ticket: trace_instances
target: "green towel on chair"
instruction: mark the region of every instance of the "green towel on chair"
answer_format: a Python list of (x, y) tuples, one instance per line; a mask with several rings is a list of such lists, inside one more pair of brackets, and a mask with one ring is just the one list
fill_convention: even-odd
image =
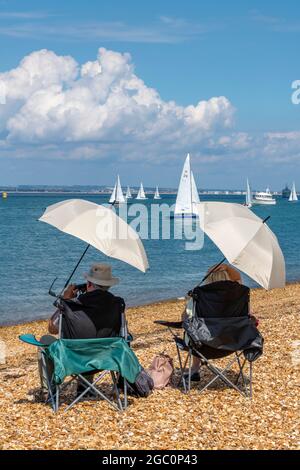
[(80, 374), (102, 370), (108, 370), (118, 372), (130, 383), (134, 383), (138, 374), (141, 370), (141, 367), (136, 356), (123, 338), (115, 337), (113, 338), (81, 339), (59, 339), (45, 349), (45, 353), (54, 363), (54, 380), (56, 384), (62, 383), (67, 376)]

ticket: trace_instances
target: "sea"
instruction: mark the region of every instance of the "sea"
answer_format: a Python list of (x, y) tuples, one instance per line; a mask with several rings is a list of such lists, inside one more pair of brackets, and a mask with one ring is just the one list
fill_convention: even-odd
[[(59, 293), (86, 246), (85, 243), (38, 220), (46, 208), (55, 203), (72, 198), (88, 200), (100, 204), (107, 204), (109, 196), (99, 194), (43, 194), (9, 194), (8, 199), (0, 199), (0, 325), (13, 324), (47, 318), (54, 312), (53, 299), (48, 293), (51, 283), (57, 278), (54, 288)], [(148, 257), (150, 268), (145, 274), (119, 260), (109, 259), (91, 246), (74, 276), (73, 282), (84, 283), (83, 274), (93, 262), (110, 262), (113, 268), (113, 274), (120, 278), (120, 283), (111, 290), (114, 294), (124, 297), (127, 306), (135, 306), (168, 299), (182, 297), (200, 281), (210, 266), (222, 260), (222, 254), (206, 236), (201, 249), (187, 249), (187, 240), (183, 238), (174, 239), (172, 232), (169, 238), (144, 239), (143, 243)], [(287, 282), (300, 281), (300, 203), (290, 203), (278, 196), (276, 206), (254, 206), (253, 211), (263, 219), (269, 216), (268, 224), (277, 236), (286, 260)], [(239, 203), (244, 203), (244, 196), (232, 195), (202, 195), (201, 201), (210, 200)], [(166, 204), (170, 206), (175, 203), (175, 195), (167, 194), (158, 201), (153, 201), (152, 197), (143, 202), (149, 210), (151, 204)], [(258, 286), (244, 275), (243, 282), (253, 288)], [(191, 220), (192, 225), (198, 223)]]

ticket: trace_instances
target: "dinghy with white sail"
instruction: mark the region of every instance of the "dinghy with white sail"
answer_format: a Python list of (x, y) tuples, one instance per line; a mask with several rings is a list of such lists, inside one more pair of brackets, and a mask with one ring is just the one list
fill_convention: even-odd
[(161, 199), (161, 197), (159, 193), (158, 186), (156, 186), (156, 190), (154, 195), (154, 199), (159, 200), (157, 199)]
[(197, 205), (200, 201), (198, 192), (193, 173), (191, 169), (190, 160), (190, 155), (188, 154), (185, 161), (182, 172), (179, 186), (177, 195), (175, 208), (174, 215), (175, 218), (180, 217), (198, 217)]
[(297, 192), (296, 191), (295, 182), (293, 182), (293, 183), (289, 199), (289, 202), (297, 202), (298, 200)]
[(143, 183), (141, 182), (140, 188), (137, 195), (136, 199), (139, 200), (143, 200), (147, 199), (143, 186)]
[(131, 190), (129, 186), (127, 186), (127, 189), (125, 197), (127, 199), (131, 199), (132, 197)]
[(247, 179), (246, 197), (246, 200), (245, 205), (250, 208), (251, 208), (253, 203), (252, 202), (252, 194), (248, 178)]
[(123, 194), (119, 176), (118, 174), (117, 179), (117, 180), (110, 198), (109, 203), (116, 205), (125, 202), (125, 199)]

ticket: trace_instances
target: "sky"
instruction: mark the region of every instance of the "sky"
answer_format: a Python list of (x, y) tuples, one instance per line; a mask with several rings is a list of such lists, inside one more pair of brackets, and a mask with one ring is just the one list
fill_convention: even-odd
[(262, 189), (269, 185), (275, 190), (294, 180), (300, 189), (300, 90), (299, 46), (300, 42), (300, 3), (295, 0), (276, 2), (265, 0), (242, 1), (156, 0), (145, 2), (131, 0), (91, 1), (67, 0), (63, 1), (0, 0), (0, 185), (37, 184), (86, 184), (112, 185), (118, 173), (124, 185), (138, 185), (142, 179), (145, 186), (176, 187), (185, 156), (189, 151), (198, 188), (243, 188), (248, 176), (254, 188)]

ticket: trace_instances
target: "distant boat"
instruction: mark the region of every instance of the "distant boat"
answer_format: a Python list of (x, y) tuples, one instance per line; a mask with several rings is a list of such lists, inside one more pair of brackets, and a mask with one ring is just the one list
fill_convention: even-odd
[(118, 204), (126, 202), (122, 191), (122, 187), (121, 187), (119, 175), (117, 176), (117, 180), (110, 198), (109, 203), (114, 204)]
[(127, 199), (131, 199), (132, 197), (131, 191), (129, 186), (127, 186), (127, 189), (125, 197)]
[(290, 193), (289, 200), (289, 202), (296, 202), (298, 201), (298, 197), (296, 191), (295, 182), (293, 182), (292, 189)]
[(147, 199), (145, 192), (144, 193), (143, 183), (141, 182), (140, 188), (137, 195), (136, 199), (139, 200), (143, 200)]
[(160, 199), (161, 199), (161, 197), (159, 193), (158, 186), (156, 186), (156, 190), (154, 195), (154, 199), (157, 199), (155, 200)]
[(252, 207), (252, 194), (250, 186), (248, 179), (247, 178), (247, 183), (246, 196), (246, 200), (245, 205), (250, 208)]
[(269, 188), (267, 188), (265, 192), (258, 192), (255, 194), (253, 202), (256, 204), (269, 205), (275, 205), (276, 203), (276, 199), (273, 198)]
[(8, 195), (7, 192), (2, 192), (2, 197), (3, 199), (7, 199)]
[(188, 154), (185, 161), (182, 172), (179, 185), (178, 190), (175, 207), (174, 216), (175, 218), (180, 217), (198, 217), (197, 205), (200, 201), (198, 192), (193, 173), (191, 169), (190, 159), (190, 155)]
[(291, 191), (288, 186), (287, 183), (285, 187), (282, 191), (282, 198), (284, 198), (289, 199)]

